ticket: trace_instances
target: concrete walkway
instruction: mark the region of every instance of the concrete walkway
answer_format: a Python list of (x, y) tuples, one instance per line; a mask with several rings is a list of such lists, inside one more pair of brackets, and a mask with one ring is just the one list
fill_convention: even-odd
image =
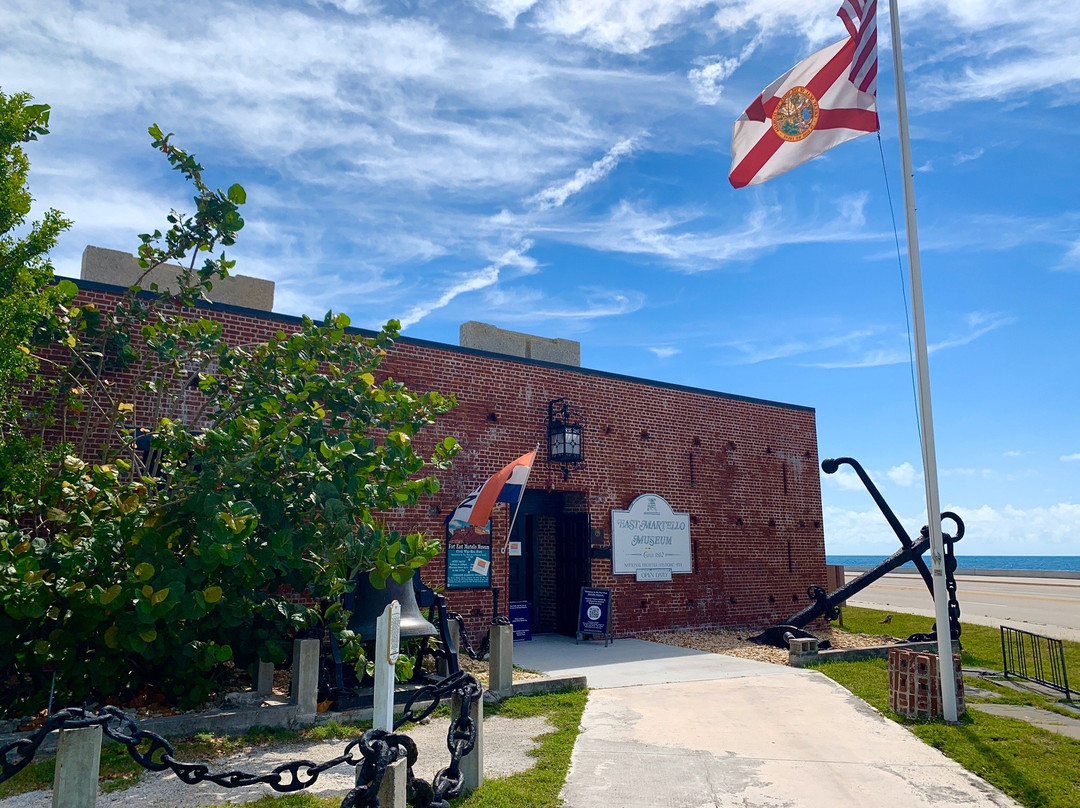
[(562, 795), (568, 808), (671, 806), (681, 808), (855, 808), (883, 805), (893, 808), (1016, 807), (1016, 803), (883, 716), (820, 673), (627, 639), (606, 647), (594, 642), (577, 645), (569, 637), (541, 636), (515, 646), (515, 665), (555, 674), (585, 674), (592, 689)]

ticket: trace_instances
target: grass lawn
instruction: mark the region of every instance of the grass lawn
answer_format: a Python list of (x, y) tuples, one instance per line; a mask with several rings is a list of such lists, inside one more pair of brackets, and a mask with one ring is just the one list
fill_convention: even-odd
[[(829, 662), (816, 667), (890, 718), (908, 727), (914, 734), (1023, 804), (1035, 808), (1076, 808), (1080, 803), (1080, 741), (1034, 727), (1022, 720), (993, 716), (969, 708), (955, 726), (939, 721), (905, 719), (888, 710), (887, 660), (853, 662)], [(844, 609), (845, 630), (862, 633), (901, 636), (930, 629), (933, 619), (895, 613), (887, 626), (880, 623), (886, 612), (850, 607)], [(996, 628), (973, 625), (963, 625), (963, 665), (1002, 670), (1000, 635)], [(990, 698), (968, 698), (969, 705), (980, 701), (1031, 705), (1076, 716), (1058, 706), (1058, 699), (1031, 692), (1021, 692), (978, 678), (966, 682), (993, 693)], [(1080, 643), (1067, 643), (1065, 652), (1070, 681), (1080, 682)]]
[[(500, 715), (516, 718), (543, 716), (554, 726), (555, 730), (540, 737), (537, 748), (531, 753), (538, 759), (533, 769), (487, 782), (475, 792), (454, 802), (455, 808), (554, 808), (559, 805), (558, 795), (569, 767), (570, 756), (587, 698), (587, 691), (580, 689), (536, 696), (516, 696), (496, 705), (485, 704), (485, 716)], [(353, 739), (371, 724), (340, 725), (331, 723), (300, 731), (256, 729), (242, 736), (224, 738), (201, 734), (175, 743), (177, 758), (191, 761), (204, 760), (254, 747), (301, 740)], [(119, 746), (111, 744), (103, 748), (101, 768), (102, 788), (108, 791), (126, 787), (139, 774), (137, 766)], [(32, 764), (9, 781), (0, 785), (0, 798), (27, 791), (51, 787), (55, 760), (47, 759)], [(316, 797), (301, 792), (278, 797), (268, 796), (245, 804), (254, 808), (339, 808), (343, 795), (332, 797)], [(151, 776), (172, 777), (165, 773)], [(488, 746), (488, 754), (497, 753)]]

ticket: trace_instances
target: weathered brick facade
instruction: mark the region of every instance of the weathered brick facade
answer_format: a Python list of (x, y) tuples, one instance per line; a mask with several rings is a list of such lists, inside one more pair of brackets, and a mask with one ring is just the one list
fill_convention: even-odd
[[(453, 434), (463, 447), (436, 498), (417, 508), (390, 516), (398, 527), (443, 537), (443, 521), (460, 499), (496, 470), (538, 444), (540, 449), (528, 486), (533, 501), (551, 505), (522, 519), (515, 532), (531, 530), (535, 629), (554, 629), (559, 564), (553, 526), (563, 514), (586, 513), (589, 520), (589, 585), (613, 588), (614, 629), (618, 637), (659, 629), (716, 626), (767, 626), (806, 604), (808, 586), (826, 584), (815, 416), (811, 409), (404, 338), (397, 343), (383, 364), (383, 371), (417, 390), (431, 389), (456, 396), (460, 406), (441, 419), (427, 440)], [(611, 575), (611, 510), (625, 509), (642, 493), (660, 494), (676, 511), (689, 513), (694, 572), (674, 575), (671, 582), (637, 582), (633, 575)], [(547, 461), (547, 402), (564, 397), (584, 413), (584, 463), (564, 480), (561, 468)], [(228, 339), (241, 343), (261, 341), (276, 331), (296, 328), (296, 318), (215, 304), (205, 312), (225, 324)], [(501, 551), (510, 519), (505, 505), (499, 505), (493, 519), (492, 585), (500, 589), (503, 614), (509, 588), (509, 559)], [(465, 616), (471, 632), (491, 619), (491, 593), (485, 590), (447, 591), (451, 606)], [(81, 280), (82, 300), (113, 306), (120, 289)], [(422, 572), (428, 584), (445, 585), (445, 559), (442, 554)], [(577, 594), (568, 608), (577, 609)]]

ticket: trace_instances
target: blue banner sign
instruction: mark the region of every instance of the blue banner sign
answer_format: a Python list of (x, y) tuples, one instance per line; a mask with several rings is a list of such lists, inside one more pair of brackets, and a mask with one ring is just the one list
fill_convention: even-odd
[(584, 635), (605, 636), (605, 647), (613, 638), (613, 633), (611, 599), (611, 590), (606, 588), (582, 587), (580, 597), (577, 636), (578, 642)]
[(530, 603), (527, 601), (510, 601), (508, 606), (509, 610), (509, 619), (513, 629), (513, 642), (531, 641), (532, 637), (531, 632), (531, 620)]
[(446, 568), (447, 578), (446, 589), (490, 588), (491, 542), (452, 542), (447, 544), (447, 564)]

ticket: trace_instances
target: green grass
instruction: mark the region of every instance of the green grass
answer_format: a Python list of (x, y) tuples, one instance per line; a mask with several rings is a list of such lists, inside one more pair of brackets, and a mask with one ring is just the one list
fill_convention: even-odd
[[(485, 715), (501, 715), (512, 718), (545, 717), (555, 729), (539, 738), (538, 747), (531, 753), (537, 760), (535, 767), (525, 772), (485, 782), (477, 791), (454, 802), (454, 808), (553, 808), (559, 804), (558, 795), (568, 770), (570, 757), (588, 692), (581, 689), (534, 696), (516, 696), (496, 705), (485, 705)], [(202, 761), (255, 748), (301, 741), (345, 740), (354, 738), (369, 727), (371, 723), (343, 724), (331, 722), (298, 731), (256, 727), (240, 736), (225, 737), (202, 733), (174, 743), (177, 759)], [(118, 744), (108, 744), (102, 749), (101, 788), (106, 791), (127, 788), (142, 770)], [(33, 763), (12, 779), (0, 785), (0, 798), (34, 790), (51, 788), (56, 759), (48, 758)], [(298, 793), (278, 797), (267, 796), (246, 804), (255, 808), (339, 808), (343, 796), (321, 797)], [(150, 776), (172, 776), (164, 773)], [(496, 752), (489, 747), (488, 754)]]
[[(1080, 804), (1080, 742), (1036, 727), (1022, 720), (989, 715), (970, 708), (954, 726), (939, 720), (907, 719), (889, 711), (887, 661), (879, 659), (854, 662), (829, 662), (816, 667), (886, 715), (904, 725), (917, 736), (1029, 808), (1074, 808)], [(888, 625), (879, 622), (886, 613), (850, 607), (844, 610), (845, 629), (862, 633), (904, 636), (917, 631), (928, 631), (933, 619), (895, 613)], [(993, 627), (963, 626), (963, 665), (1001, 670), (1000, 634)], [(993, 693), (990, 698), (969, 700), (1029, 705), (1076, 716), (1057, 705), (1055, 698), (1032, 692), (1021, 692), (981, 678), (965, 681)], [(1066, 643), (1066, 656), (1070, 677), (1080, 655), (1080, 643)]]
[[(929, 632), (934, 622), (933, 618), (854, 607), (843, 608), (844, 630), (856, 633), (888, 635), (899, 638), (905, 638), (911, 634)], [(1001, 671), (1003, 667), (1000, 632), (999, 628), (965, 623), (961, 620), (962, 627), (961, 642), (963, 647), (962, 664), (966, 667), (978, 667)], [(1080, 643), (1064, 640), (1064, 646), (1067, 674), (1071, 687), (1080, 687)], [(889, 613), (894, 617), (888, 625), (879, 622)], [(963, 608), (961, 592), (961, 609)]]

